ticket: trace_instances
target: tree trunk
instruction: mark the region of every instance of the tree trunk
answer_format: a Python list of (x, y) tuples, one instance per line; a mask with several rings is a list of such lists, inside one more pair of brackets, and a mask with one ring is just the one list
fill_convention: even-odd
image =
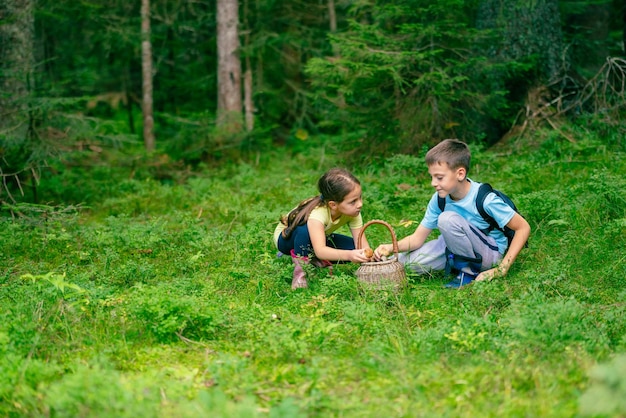
[(218, 88), (217, 125), (231, 132), (240, 132), (242, 128), (242, 109), (241, 64), (239, 56), (239, 45), (238, 27), (239, 13), (237, 0), (217, 0), (217, 39), (218, 61), (218, 72), (217, 76)]
[(244, 74), (244, 94), (245, 114), (246, 130), (250, 132), (254, 129), (254, 109), (252, 89), (253, 89), (253, 81), (252, 72), (250, 68), (250, 60), (246, 59), (247, 64), (247, 68)]
[(328, 7), (329, 17), (330, 31), (333, 33), (337, 31), (337, 21), (334, 0), (328, 0)]
[(26, 140), (30, 126), (27, 101), (29, 93), (32, 89), (34, 60), (33, 43), (34, 33), (33, 0), (1, 0), (0, 5), (0, 132), (19, 140)]
[(0, 139), (0, 206), (6, 201), (15, 202), (13, 191), (24, 195), (23, 185), (28, 185), (24, 180), (30, 180), (30, 188), (33, 193), (33, 201), (37, 203), (37, 176), (38, 164), (42, 157), (33, 155), (36, 145), (33, 141), (35, 134), (33, 120), (29, 106), (30, 94), (33, 89), (34, 49), (34, 0), (1, 0), (0, 5)]
[(143, 126), (143, 135), (144, 145), (147, 152), (153, 152), (155, 148), (153, 105), (152, 53), (151, 40), (150, 15), (150, 0), (141, 0), (141, 29), (142, 69), (142, 104)]
[[(244, 98), (245, 120), (246, 130), (249, 132), (254, 129), (254, 114), (253, 91), (253, 77), (250, 56), (246, 55), (245, 59), (244, 86)], [(246, 30), (245, 39), (245, 46), (248, 47), (250, 42), (250, 32), (251, 30), (248, 23), (248, 0), (245, 0), (244, 5), (244, 22)]]

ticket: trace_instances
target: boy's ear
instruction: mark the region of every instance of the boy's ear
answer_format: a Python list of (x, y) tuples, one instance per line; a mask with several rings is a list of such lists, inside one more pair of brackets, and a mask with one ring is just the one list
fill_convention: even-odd
[(456, 172), (457, 177), (459, 181), (464, 181), (467, 176), (467, 172), (465, 168), (463, 167), (459, 167)]

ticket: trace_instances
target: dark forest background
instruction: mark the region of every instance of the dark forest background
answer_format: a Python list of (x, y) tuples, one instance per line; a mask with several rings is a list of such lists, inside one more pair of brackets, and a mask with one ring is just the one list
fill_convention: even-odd
[[(489, 147), (522, 136), (531, 137), (536, 126), (547, 126), (559, 132), (570, 121), (623, 136), (626, 12), (622, 1), (419, 0), (376, 1), (316, 0), (169, 1), (161, 0), (144, 1), (149, 8), (155, 150), (144, 150), (142, 103), (142, 45), (140, 1), (4, 0), (0, 6), (0, 166), (3, 183), (0, 201), (38, 200), (36, 189), (40, 179), (72, 166), (88, 166), (106, 158), (107, 164), (150, 165), (155, 176), (172, 177), (172, 172), (243, 159), (255, 159), (276, 148), (289, 152), (306, 152), (307, 147), (323, 146), (326, 152), (343, 155), (348, 163), (361, 163), (398, 153), (414, 153), (445, 138), (452, 137)], [(241, 73), (248, 77), (251, 122), (226, 129), (217, 120), (219, 98), (218, 9), (230, 3), (238, 10), (236, 51)], [(244, 95), (242, 84), (234, 94)]]

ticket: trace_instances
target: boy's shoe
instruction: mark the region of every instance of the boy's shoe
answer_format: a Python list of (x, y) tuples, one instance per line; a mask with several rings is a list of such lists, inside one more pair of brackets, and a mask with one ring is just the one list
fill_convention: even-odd
[(444, 287), (449, 288), (453, 288), (457, 289), (467, 285), (471, 283), (479, 274), (465, 273), (467, 272), (460, 272), (455, 279), (444, 285)]

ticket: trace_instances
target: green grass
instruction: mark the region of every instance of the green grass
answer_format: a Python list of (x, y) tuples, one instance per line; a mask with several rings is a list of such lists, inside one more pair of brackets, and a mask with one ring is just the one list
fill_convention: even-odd
[[(309, 269), (310, 289), (290, 291), (292, 261), (278, 257), (270, 241), (278, 216), (301, 199), (316, 193), (315, 184), (324, 169), (342, 162), (313, 148), (310, 155), (263, 155), (258, 164), (241, 164), (199, 171), (184, 182), (160, 182), (119, 169), (98, 169), (92, 182), (88, 172), (59, 172), (54, 182), (42, 183), (42, 194), (59, 199), (67, 193), (73, 203), (88, 195), (87, 207), (21, 206), (22, 217), (0, 219), (0, 416), (221, 417), (380, 417), (624, 416), (626, 412), (623, 369), (626, 356), (626, 179), (626, 158), (619, 144), (608, 147), (587, 132), (574, 145), (550, 135), (534, 147), (518, 145), (514, 155), (475, 148), (471, 177), (504, 190), (512, 197), (533, 228), (531, 240), (506, 278), (456, 291), (443, 289), (444, 276), (410, 277), (409, 285), (398, 294), (372, 291), (360, 286), (355, 277), (356, 265), (338, 265), (332, 278), (324, 271)], [(364, 184), (364, 218), (390, 221), (399, 237), (411, 234), (417, 223), (404, 227), (402, 220), (420, 220), (431, 190), (422, 156), (396, 156), (353, 170)], [(385, 228), (368, 228), (368, 239), (373, 245), (390, 240)]]

